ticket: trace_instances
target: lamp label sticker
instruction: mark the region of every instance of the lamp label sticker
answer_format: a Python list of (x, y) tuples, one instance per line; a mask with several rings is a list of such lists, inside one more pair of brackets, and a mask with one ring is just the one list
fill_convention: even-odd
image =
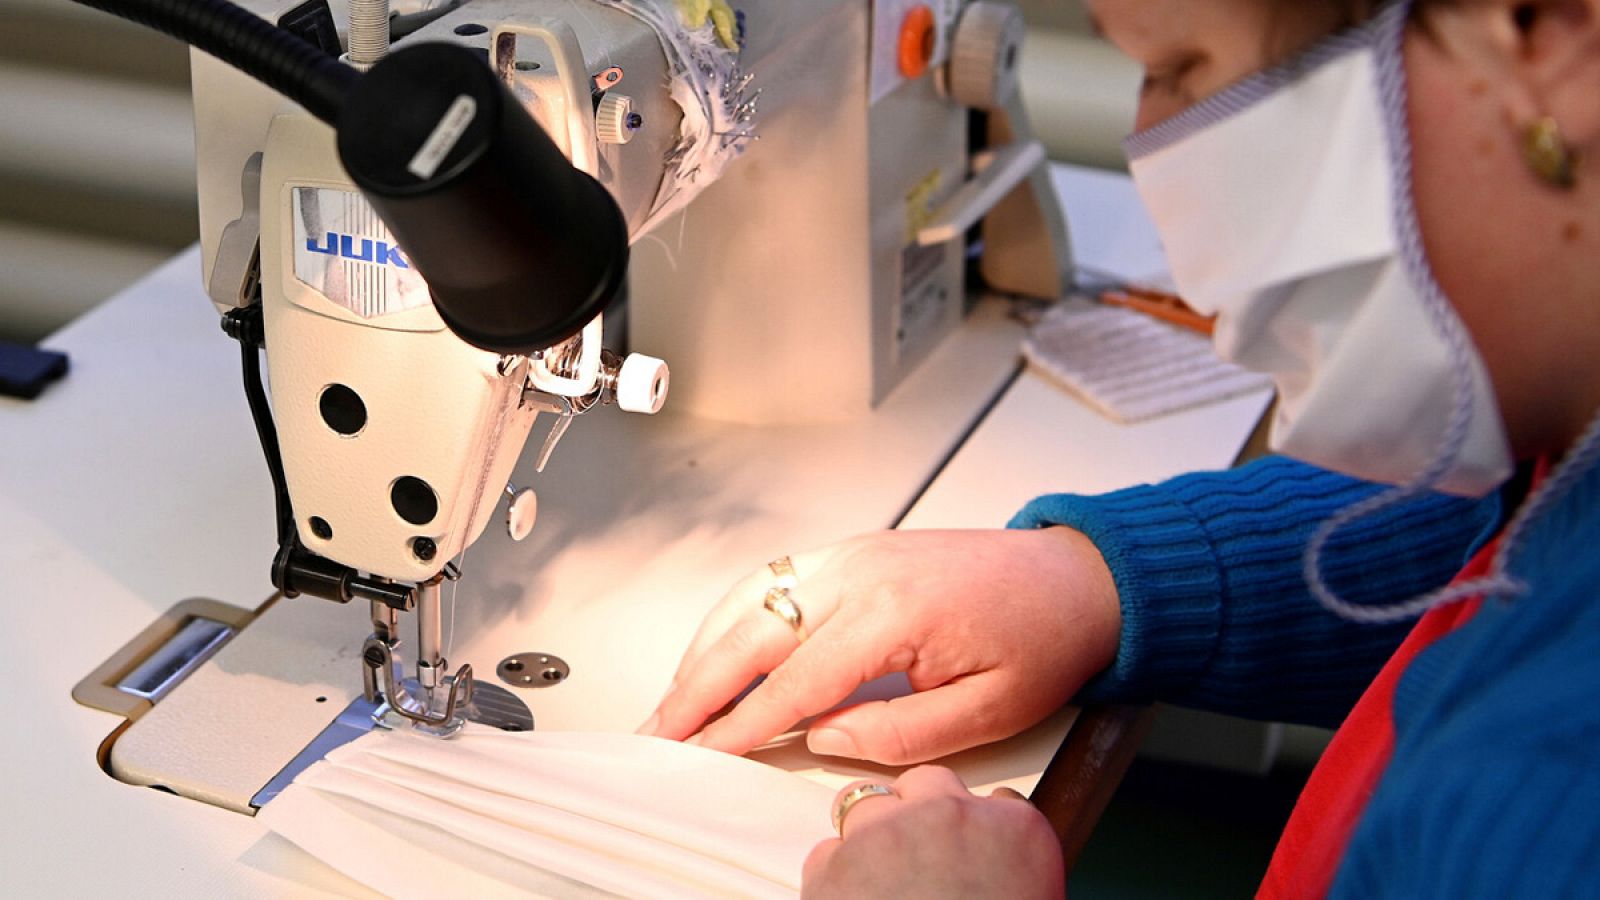
[(431, 298), (427, 285), (368, 202), (357, 192), (317, 187), (294, 187), (292, 194), (294, 277), (337, 305), (367, 320), (430, 305)]
[(476, 116), (477, 102), (469, 95), (463, 94), (456, 98), (408, 165), (408, 171), (423, 181), (432, 179), (443, 162), (454, 149)]

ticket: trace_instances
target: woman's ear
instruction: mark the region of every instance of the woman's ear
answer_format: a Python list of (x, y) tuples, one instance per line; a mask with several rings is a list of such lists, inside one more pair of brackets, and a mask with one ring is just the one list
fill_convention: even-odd
[(1493, 0), (1485, 5), (1492, 20), (1489, 27), (1490, 39), (1512, 83), (1507, 86), (1507, 114), (1516, 128), (1525, 129), (1538, 120), (1549, 119), (1559, 128), (1560, 139), (1584, 156), (1600, 149), (1600, 0)]

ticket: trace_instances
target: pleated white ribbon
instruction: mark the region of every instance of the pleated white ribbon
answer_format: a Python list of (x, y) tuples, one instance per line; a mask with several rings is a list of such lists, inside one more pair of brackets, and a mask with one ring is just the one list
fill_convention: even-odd
[(268, 827), (341, 872), (389, 896), (436, 899), (443, 896), (795, 897), (804, 857), (816, 843), (830, 836), (831, 790), (771, 766), (675, 742), (633, 735), (585, 733), (507, 733), (471, 725), (458, 740), (442, 741), (403, 732), (375, 732), (336, 750), (306, 771), (257, 815)]

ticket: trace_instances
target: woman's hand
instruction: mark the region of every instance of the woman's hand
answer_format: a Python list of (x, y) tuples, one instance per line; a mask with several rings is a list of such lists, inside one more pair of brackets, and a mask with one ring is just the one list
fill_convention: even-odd
[(906, 772), (894, 784), (895, 796), (871, 797), (854, 805), (844, 820), (843, 840), (831, 839), (816, 845), (803, 866), (802, 898), (940, 898), (949, 897), (1060, 898), (1064, 896), (1064, 870), (1059, 845), (1049, 824), (1032, 805), (1015, 792), (997, 791), (994, 797), (975, 797), (947, 768), (923, 767)]
[[(1057, 709), (1115, 656), (1121, 625), (1115, 586), (1101, 555), (1085, 536), (1066, 527), (1032, 531), (914, 531), (875, 533), (792, 559), (798, 582), (791, 592), (809, 638), (802, 643), (784, 619), (763, 607), (763, 598), (778, 579), (766, 566), (737, 584), (702, 624), (656, 712), (640, 731), (738, 754), (746, 753), (808, 717), (830, 710), (863, 684), (888, 673), (906, 672), (914, 694), (839, 710), (816, 721), (807, 737), (812, 752), (900, 765), (926, 760), (1017, 734)], [(721, 719), (705, 722), (763, 673), (769, 676)]]

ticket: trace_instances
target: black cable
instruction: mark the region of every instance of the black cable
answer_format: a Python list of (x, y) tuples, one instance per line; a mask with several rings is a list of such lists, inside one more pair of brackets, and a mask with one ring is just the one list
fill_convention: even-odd
[(226, 0), (75, 0), (80, 3), (153, 28), (177, 38), (245, 72), (307, 109), (312, 115), (329, 124), (335, 124), (346, 97), (360, 73), (289, 32)]
[(280, 546), (295, 535), (295, 525), (274, 423), (265, 393), (260, 368), (260, 351), (257, 347), (243, 346), (242, 362), (248, 403), (265, 455), (274, 490), (276, 529)]
[(294, 519), (275, 424), (261, 371), (261, 351), (265, 342), (262, 308), (258, 299), (253, 305), (229, 311), (222, 319), (223, 331), (240, 343), (244, 387), (249, 410), (263, 450), (274, 492), (278, 544), (283, 547), (296, 538)]

